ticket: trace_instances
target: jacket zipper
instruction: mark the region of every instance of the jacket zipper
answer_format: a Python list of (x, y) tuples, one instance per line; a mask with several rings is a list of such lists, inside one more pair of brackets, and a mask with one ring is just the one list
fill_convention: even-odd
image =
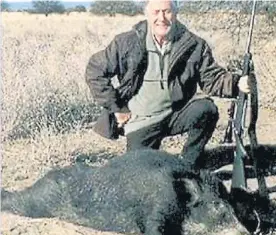
[[(180, 45), (176, 51), (174, 56), (174, 60), (169, 64), (168, 73), (168, 88), (169, 86), (169, 81), (170, 73), (172, 69), (178, 60), (181, 56), (182, 54), (182, 50), (180, 50), (181, 48), (190, 46), (191, 45), (192, 37), (190, 36), (187, 40)], [(164, 89), (163, 78), (163, 69), (164, 65), (162, 53), (158, 52), (159, 56), (159, 62), (161, 70), (161, 77), (160, 84), (162, 89)], [(141, 53), (143, 53), (143, 47), (142, 42), (141, 40), (137, 40), (139, 41), (139, 45)], [(136, 30), (136, 33), (139, 39), (140, 39), (139, 33)]]
[(162, 90), (164, 90), (164, 77), (163, 73), (164, 67), (164, 55), (163, 55), (159, 52), (158, 51), (159, 59), (159, 63), (161, 75), (160, 84)]

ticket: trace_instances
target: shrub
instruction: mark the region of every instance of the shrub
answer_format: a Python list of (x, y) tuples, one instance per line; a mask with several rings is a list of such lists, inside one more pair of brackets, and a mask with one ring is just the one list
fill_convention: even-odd
[[(184, 1), (179, 4), (180, 11), (185, 12), (204, 12), (218, 10), (234, 10), (239, 11), (242, 13), (251, 13), (252, 5), (252, 1)], [(258, 1), (256, 7), (256, 12), (259, 13), (265, 13), (269, 14), (273, 12), (275, 16), (276, 10), (276, 3), (273, 1)]]
[(51, 13), (63, 13), (65, 12), (65, 8), (63, 4), (62, 4), (58, 1), (50, 1), (46, 0), (48, 1), (34, 1), (32, 2), (33, 8), (32, 10), (31, 8), (29, 12), (32, 13), (44, 14), (47, 16)]
[(72, 8), (68, 8), (66, 11), (67, 13), (76, 12), (86, 12), (86, 10), (85, 6), (81, 5), (78, 5)]
[(3, 1), (1, 3), (1, 12), (10, 11), (10, 6), (7, 2)]
[(90, 12), (97, 15), (107, 15), (113, 16), (116, 14), (122, 14), (132, 16), (139, 14), (140, 14), (144, 11), (143, 10), (140, 4), (138, 4), (133, 1), (97, 1), (92, 4), (91, 3), (91, 8)]
[(92, 102), (80, 100), (72, 100), (68, 95), (57, 90), (54, 93), (42, 94), (34, 100), (21, 110), (16, 122), (17, 123), (7, 134), (6, 139), (12, 140), (20, 138), (35, 138), (41, 132), (47, 130), (54, 134), (65, 133), (87, 127), (93, 122), (95, 121), (99, 114), (100, 108)]

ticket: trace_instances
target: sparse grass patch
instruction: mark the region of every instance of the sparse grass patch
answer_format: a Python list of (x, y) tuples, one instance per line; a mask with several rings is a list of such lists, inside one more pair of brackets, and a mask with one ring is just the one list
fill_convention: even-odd
[[(22, 112), (17, 115), (13, 125), (10, 130), (6, 131), (6, 139), (29, 138), (34, 138), (40, 134), (42, 130), (47, 130), (53, 134), (69, 132), (83, 128), (95, 121), (100, 109), (96, 104), (77, 99), (73, 100), (68, 97), (68, 94), (63, 94), (58, 91), (46, 94), (42, 94), (28, 103), (25, 108), (20, 110)], [(9, 120), (3, 119), (7, 122)]]

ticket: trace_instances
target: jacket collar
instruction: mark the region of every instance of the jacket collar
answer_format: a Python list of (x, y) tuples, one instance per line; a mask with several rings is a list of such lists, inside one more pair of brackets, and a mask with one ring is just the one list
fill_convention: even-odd
[(171, 48), (171, 41), (168, 41), (163, 44), (162, 49), (152, 34), (148, 28), (148, 31), (146, 37), (146, 49), (147, 51), (156, 52), (161, 52), (161, 54), (164, 54), (169, 52)]

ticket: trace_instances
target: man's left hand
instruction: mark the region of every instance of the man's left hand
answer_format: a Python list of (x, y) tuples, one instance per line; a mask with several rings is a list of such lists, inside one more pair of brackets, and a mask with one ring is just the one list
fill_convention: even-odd
[(249, 77), (250, 76), (246, 75), (244, 76), (243, 76), (239, 79), (238, 86), (240, 90), (241, 91), (247, 94), (250, 93), (249, 78)]

